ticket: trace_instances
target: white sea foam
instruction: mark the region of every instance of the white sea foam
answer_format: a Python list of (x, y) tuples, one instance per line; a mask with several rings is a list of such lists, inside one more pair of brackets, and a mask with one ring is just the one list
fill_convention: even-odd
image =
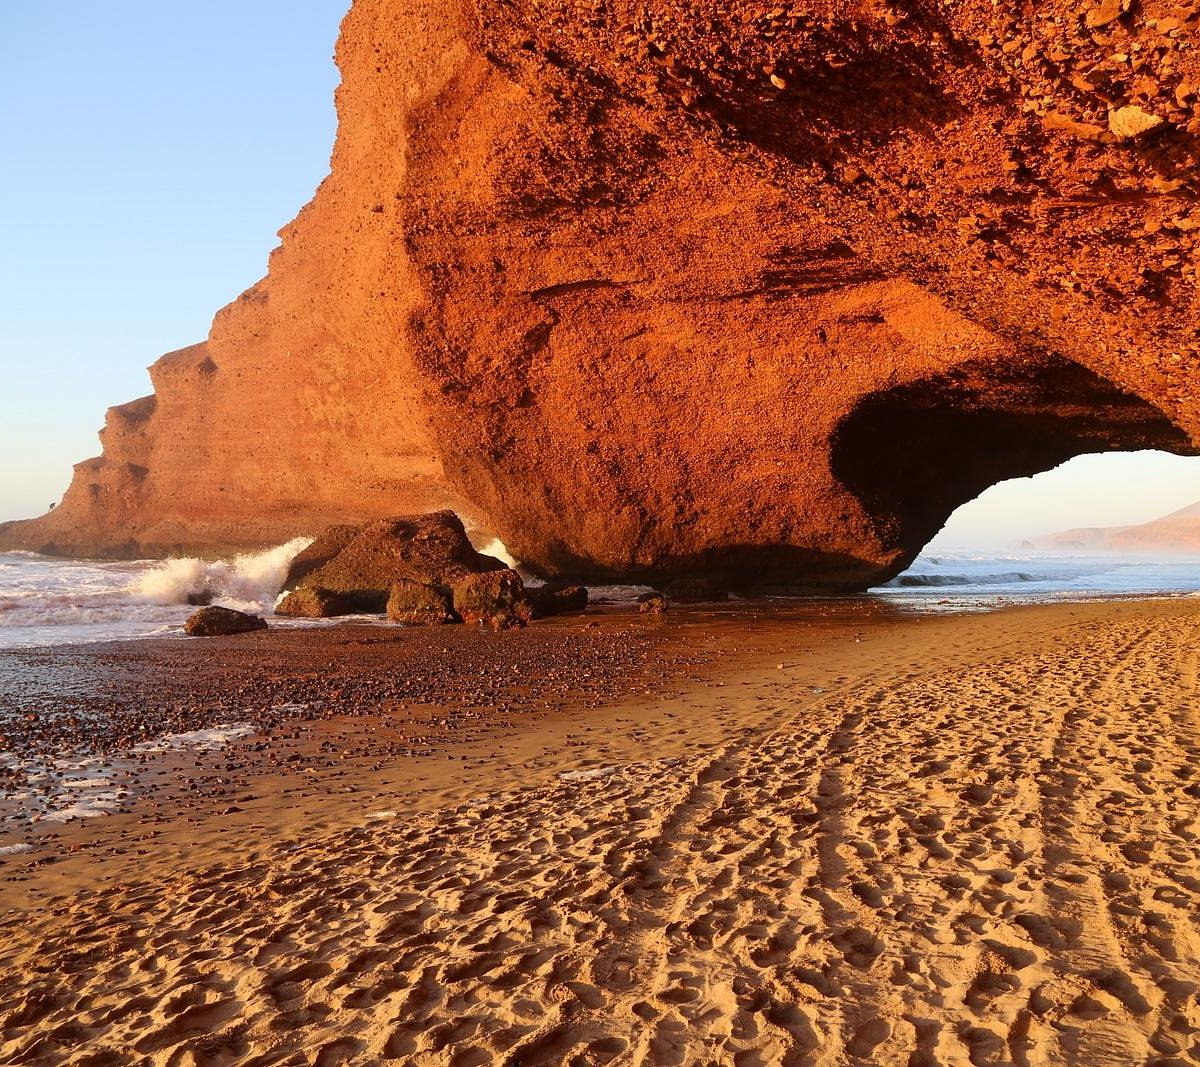
[(889, 599), (919, 604), (936, 600), (987, 596), (1016, 601), (1055, 600), (1136, 595), (1167, 595), (1189, 593), (1200, 587), (1200, 560), (1183, 557), (1014, 555), (1006, 557), (980, 556), (967, 553), (939, 553), (920, 556), (907, 571), (871, 592)]
[[(520, 571), (521, 564), (508, 550), (502, 541), (498, 537), (493, 537), (480, 544), (474, 544), (475, 549), (482, 554), (498, 559), (509, 567)], [(477, 539), (483, 541), (482, 536)]]
[(247, 721), (238, 723), (218, 724), (209, 728), (166, 735), (134, 746), (131, 751), (136, 754), (159, 753), (171, 751), (209, 751), (222, 748), (231, 742), (251, 735), (256, 732), (256, 727)]
[(121, 806), (126, 793), (117, 791), (90, 793), (81, 797), (69, 805), (46, 812), (38, 817), (38, 821), (65, 823), (77, 819), (89, 819), (111, 814)]
[[(0, 553), (0, 648), (32, 646), (179, 634), (191, 609), (187, 596), (211, 593), (215, 603), (258, 613), (271, 613), (291, 560), (310, 542), (299, 538), (271, 549), (226, 560), (174, 559), (162, 561), (107, 562), (49, 558), (26, 552)], [(985, 557), (962, 553), (921, 556), (905, 574), (871, 593), (927, 611), (968, 609), (971, 598), (1065, 599), (1100, 596), (1183, 594), (1200, 590), (1200, 561), (1182, 558), (1033, 556)], [(591, 602), (597, 606), (630, 607), (647, 586), (591, 586)], [(480, 537), (480, 549), (513, 565), (518, 564), (501, 541)], [(329, 626), (340, 620), (272, 620), (272, 626)]]
[(273, 605), (285, 579), (291, 560), (312, 542), (312, 538), (298, 538), (262, 552), (238, 555), (231, 560), (204, 560), (197, 558), (175, 558), (164, 560), (154, 565), (129, 587), (130, 593), (150, 603), (162, 605), (186, 604), (189, 596), (210, 595), (224, 605), (249, 610), (262, 610)]
[(211, 595), (214, 603), (256, 613), (271, 612), (291, 561), (311, 540), (299, 538), (262, 552), (242, 554), (230, 560), (172, 559), (160, 561), (109, 562), (57, 559), (24, 552), (0, 553), (0, 648), (59, 644), (178, 633), (189, 613), (188, 596)]
[(220, 750), (231, 742), (254, 734), (258, 728), (250, 722), (232, 722), (196, 730), (164, 735), (107, 755), (68, 755), (46, 761), (35, 758), (22, 759), (10, 752), (0, 753), (0, 765), (21, 771), (29, 788), (8, 794), (6, 799), (20, 803), (26, 816), (33, 822), (62, 822), (99, 817), (124, 809), (142, 790), (146, 768), (145, 757), (172, 752), (191, 753)]
[(589, 586), (589, 604), (598, 606), (621, 607), (636, 606), (641, 596), (655, 592), (652, 586), (640, 585), (630, 585), (614, 584), (610, 585)]
[[(608, 585), (589, 585), (589, 603), (594, 606), (623, 607), (636, 606), (640, 596), (655, 591), (648, 585), (612, 584)], [(517, 571), (531, 588), (543, 584), (542, 579), (533, 575), (510, 552), (501, 540), (476, 531), (470, 531), (471, 541), (478, 552), (495, 558)]]

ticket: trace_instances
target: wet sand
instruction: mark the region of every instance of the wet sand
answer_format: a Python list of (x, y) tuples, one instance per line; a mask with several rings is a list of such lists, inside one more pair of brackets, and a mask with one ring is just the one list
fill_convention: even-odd
[[(853, 613), (689, 612), (657, 621), (614, 617), (556, 622), (518, 635), (329, 632), (249, 645), (161, 643), (103, 668), (88, 649), (30, 666), (0, 701), (54, 685), (46, 670), (78, 673), (76, 717), (89, 715), (87, 677), (111, 669), (102, 700), (119, 714), (193, 729), (213, 691), (266, 684), (258, 710), (283, 707), (267, 732), (211, 753), (171, 754), (148, 761), (123, 813), (64, 826), (3, 824), (6, 837), (34, 850), (0, 858), (0, 1063), (725, 1064), (1186, 1064), (1200, 1058), (1200, 940), (1195, 903), (1200, 885), (1200, 737), (1195, 710), (1200, 602), (1168, 601), (1022, 608), (983, 615), (909, 619), (861, 605)], [(30, 726), (16, 740), (32, 753), (52, 745), (51, 733)], [(252, 705), (236, 693), (214, 722)]]

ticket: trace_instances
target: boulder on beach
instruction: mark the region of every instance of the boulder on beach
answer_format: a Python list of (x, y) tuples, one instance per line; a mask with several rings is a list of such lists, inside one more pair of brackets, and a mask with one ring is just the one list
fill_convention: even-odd
[(474, 550), (461, 520), (453, 511), (445, 510), (423, 515), (400, 516), (356, 526), (336, 526), (328, 529), (294, 559), (283, 587), (291, 592), (314, 587), (332, 593), (351, 594), (375, 606), (355, 609), (384, 613), (394, 585), (406, 581), (447, 588), (472, 574), (505, 569), (502, 562)]
[(526, 626), (533, 616), (533, 606), (527, 595), (521, 578), (514, 570), (506, 569), (469, 575), (453, 586), (453, 608), (466, 624), (484, 624), (495, 630), (509, 629)]
[(666, 597), (658, 593), (649, 593), (639, 596), (639, 612), (643, 614), (664, 614), (668, 609), (668, 601)]
[(563, 614), (583, 612), (587, 607), (590, 595), (586, 587), (562, 582), (550, 582), (540, 586), (529, 587), (526, 591), (532, 605), (535, 619)]
[(188, 635), (204, 637), (229, 635), (264, 630), (268, 628), (265, 620), (261, 617), (232, 609), (216, 606), (206, 606), (194, 613), (185, 623), (184, 630)]
[(379, 614), (386, 609), (386, 594), (376, 590), (354, 590), (346, 592), (338, 592), (317, 586), (305, 586), (287, 593), (275, 608), (275, 615), (308, 618), (326, 618), (357, 614)]
[(407, 579), (403, 579), (392, 585), (386, 608), (389, 620), (394, 623), (406, 625), (439, 625), (458, 621), (454, 611), (450, 592), (443, 587), (437, 587)]

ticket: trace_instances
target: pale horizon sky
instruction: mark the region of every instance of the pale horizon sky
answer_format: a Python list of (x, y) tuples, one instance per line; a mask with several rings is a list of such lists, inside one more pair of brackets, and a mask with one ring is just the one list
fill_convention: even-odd
[[(74, 462), (100, 453), (96, 434), (107, 408), (150, 392), (146, 367), (162, 354), (205, 338), (214, 313), (262, 276), (278, 230), (292, 218), (326, 174), (335, 128), (333, 45), (349, 0), (312, 0), (298, 5), (276, 0), (220, 0), (202, 5), (169, 5), (140, 0), (105, 6), (69, 0), (51, 6), (18, 0), (0, 10), (0, 88), (9, 104), (0, 114), (7, 164), (0, 172), (0, 227), (5, 244), (0, 266), (0, 359), (8, 404), (0, 428), (0, 520), (34, 516), (62, 497)], [(1200, 460), (1145, 453), (1082, 457), (1052, 473), (996, 486), (956, 514), (932, 547), (996, 546), (1074, 526), (1117, 525), (1145, 521), (1200, 500)]]
[(1200, 459), (1147, 451), (1081, 455), (1051, 471), (1036, 476), (997, 483), (973, 501), (959, 508), (929, 546), (930, 552), (965, 548), (1004, 549), (1021, 540), (1073, 528), (1133, 525), (1150, 521), (1200, 501)]

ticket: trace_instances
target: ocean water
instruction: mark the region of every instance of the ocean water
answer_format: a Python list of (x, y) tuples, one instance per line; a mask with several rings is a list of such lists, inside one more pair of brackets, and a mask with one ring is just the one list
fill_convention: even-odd
[(187, 558), (151, 561), (116, 562), (58, 559), (25, 552), (0, 553), (0, 648), (25, 647), (180, 634), (185, 620), (196, 608), (187, 603), (189, 594), (212, 593), (214, 603), (259, 614), (272, 611), (291, 561), (311, 540), (297, 539), (266, 551), (215, 561)]
[[(56, 559), (25, 552), (0, 553), (0, 649), (182, 634), (182, 624), (195, 608), (187, 604), (188, 595), (210, 591), (218, 604), (261, 614), (271, 614), (292, 558), (310, 542), (297, 539), (266, 551), (215, 561), (190, 558), (152, 561), (116, 562)], [(874, 597), (922, 611), (980, 610), (1008, 603), (1148, 595), (1189, 595), (1200, 591), (1200, 558), (1127, 558), (1095, 556), (983, 556), (964, 553), (922, 555), (903, 575), (869, 592)], [(592, 590), (596, 605), (632, 603), (646, 587), (613, 587)], [(273, 625), (321, 625), (324, 620), (276, 620)], [(483, 549), (500, 556), (504, 547), (493, 541)]]
[(869, 591), (873, 596), (924, 610), (969, 610), (1018, 603), (1120, 598), (1140, 596), (1184, 596), (1200, 594), (1200, 558), (1179, 556), (1035, 555), (980, 555), (967, 552), (922, 554), (907, 571), (891, 581)]

